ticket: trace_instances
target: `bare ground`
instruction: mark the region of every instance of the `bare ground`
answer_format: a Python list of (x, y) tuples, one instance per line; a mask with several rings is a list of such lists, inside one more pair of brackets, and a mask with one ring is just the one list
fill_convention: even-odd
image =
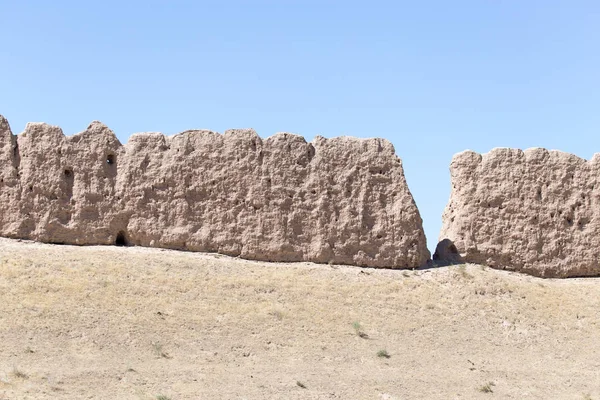
[(57, 246), (0, 239), (0, 399), (493, 399), (600, 399), (600, 279), (547, 280), (471, 265), (420, 271), (399, 271), (323, 265), (261, 263), (214, 255), (139, 248)]

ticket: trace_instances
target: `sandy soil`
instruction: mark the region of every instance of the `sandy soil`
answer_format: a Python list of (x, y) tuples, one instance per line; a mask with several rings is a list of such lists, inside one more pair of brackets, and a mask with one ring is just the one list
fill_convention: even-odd
[(139, 248), (57, 246), (0, 239), (0, 399), (493, 399), (600, 399), (600, 279), (547, 280), (471, 265), (420, 271), (398, 271), (309, 264), (272, 264), (247, 261), (223, 256)]

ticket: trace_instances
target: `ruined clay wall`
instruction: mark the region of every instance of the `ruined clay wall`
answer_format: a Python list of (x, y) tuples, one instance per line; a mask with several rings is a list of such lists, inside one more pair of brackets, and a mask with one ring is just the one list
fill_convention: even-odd
[(6, 119), (0, 116), (0, 236), (53, 243), (76, 244), (112, 244), (123, 241), (133, 245), (214, 252), (256, 260), (329, 262), (373, 267), (412, 268), (423, 265), (429, 257), (420, 216), (405, 180), (401, 161), (388, 141), (380, 139), (359, 139), (344, 137), (329, 139), (318, 137), (309, 144), (300, 136), (283, 133), (262, 140), (253, 130), (231, 130), (222, 134), (200, 130), (188, 131), (169, 137), (156, 133), (135, 134), (123, 146), (111, 130), (95, 121), (84, 132), (66, 137), (59, 127), (30, 122), (22, 134), (13, 135)]
[(450, 200), (443, 214), (443, 226), (439, 239), (451, 239), (466, 261), (523, 272), (542, 277), (559, 277), (600, 275), (600, 170), (600, 153), (588, 161), (570, 154), (537, 148), (525, 150), (499, 148), (482, 155), (469, 151), (465, 151), (454, 156), (450, 166), (452, 188)]

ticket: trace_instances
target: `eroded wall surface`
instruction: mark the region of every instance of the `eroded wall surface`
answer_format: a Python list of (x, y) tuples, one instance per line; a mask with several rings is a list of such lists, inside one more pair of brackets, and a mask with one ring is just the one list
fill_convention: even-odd
[(230, 130), (223, 134), (200, 130), (188, 131), (169, 137), (156, 133), (134, 134), (124, 146), (105, 125), (94, 121), (84, 132), (66, 137), (60, 128), (41, 123), (29, 123), (22, 134), (13, 135), (5, 118), (0, 117), (0, 235), (53, 243), (76, 244), (113, 244), (123, 240), (132, 245), (215, 252), (256, 260), (329, 262), (373, 267), (412, 268), (423, 265), (429, 257), (421, 218), (405, 180), (402, 165), (391, 143), (383, 139), (317, 138), (308, 144), (301, 136), (284, 133), (263, 140), (252, 130)]
[(600, 274), (600, 186), (598, 180), (600, 173), (600, 154), (596, 154), (590, 161), (565, 153), (537, 148), (525, 150), (499, 148), (482, 155), (469, 150), (455, 155), (450, 166), (452, 188), (450, 200), (443, 214), (443, 227), (439, 239), (451, 239), (467, 261), (548, 277), (591, 276)]

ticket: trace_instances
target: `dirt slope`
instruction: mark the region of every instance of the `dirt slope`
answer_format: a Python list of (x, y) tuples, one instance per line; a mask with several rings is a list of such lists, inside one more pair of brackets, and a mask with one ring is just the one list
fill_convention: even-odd
[[(266, 264), (221, 256), (139, 248), (57, 246), (0, 239), (0, 399), (457, 399), (600, 399), (600, 279), (545, 280), (471, 265), (421, 271), (394, 271), (308, 264)], [(385, 349), (390, 358), (376, 355)]]

